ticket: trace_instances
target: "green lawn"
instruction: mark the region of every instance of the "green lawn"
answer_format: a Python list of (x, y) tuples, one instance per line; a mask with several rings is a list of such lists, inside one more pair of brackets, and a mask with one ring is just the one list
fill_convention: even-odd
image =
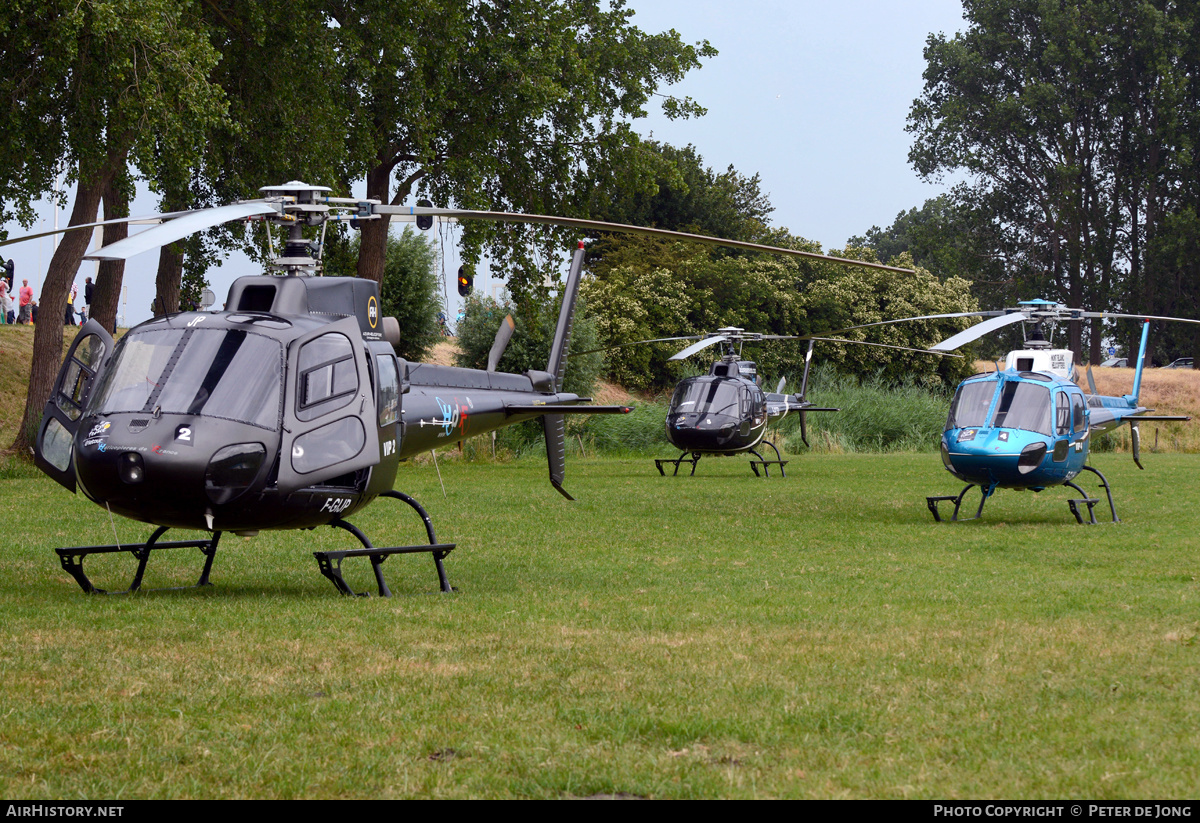
[[(1113, 484), (1121, 525), (1076, 526), (1061, 491), (997, 493), (978, 523), (934, 524), (924, 496), (959, 491), (935, 455), (793, 455), (787, 479), (754, 479), (744, 459), (704, 459), (694, 477), (660, 478), (650, 460), (576, 459), (567, 468), (572, 504), (553, 491), (538, 460), (486, 465), (442, 462), (445, 499), (432, 465), (402, 467), (398, 485), (427, 505), (441, 540), (459, 544), (446, 565), (457, 594), (440, 596), (428, 557), (393, 557), (384, 565), (395, 598), (341, 598), (318, 571), (311, 550), (355, 547), (350, 536), (334, 529), (224, 539), (209, 589), (107, 597), (86, 597), (57, 564), (56, 546), (115, 542), (108, 513), (42, 479), (1, 480), (10, 536), (0, 556), (3, 640), (0, 644), (0, 796), (11, 798), (342, 797), (563, 797), (623, 793), (648, 797), (1193, 798), (1200, 778), (1195, 713), (1200, 701), (1197, 456), (1147, 454), (1140, 473), (1126, 454), (1095, 457)], [(354, 519), (381, 546), (416, 541), (424, 532), (408, 508), (382, 500)], [(152, 558), (146, 586), (173, 585), (199, 572), (199, 553), (189, 549)], [(98, 584), (118, 588), (133, 564), (124, 557), (88, 560)], [(120, 541), (143, 540), (149, 529), (118, 519)], [(351, 583), (370, 589), (369, 564), (360, 559)]]

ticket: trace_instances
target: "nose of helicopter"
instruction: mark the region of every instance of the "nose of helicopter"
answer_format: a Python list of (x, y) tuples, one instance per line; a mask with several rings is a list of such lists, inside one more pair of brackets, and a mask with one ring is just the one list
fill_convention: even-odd
[(737, 434), (738, 422), (737, 418), (724, 414), (687, 412), (668, 415), (666, 427), (668, 438), (673, 445), (682, 450), (689, 451), (719, 449), (727, 445)]
[(1024, 480), (1042, 464), (1050, 445), (1047, 438), (1034, 432), (1003, 428), (948, 429), (943, 436), (941, 450), (943, 462), (948, 471), (964, 481), (981, 485), (990, 484), (1006, 485), (1011, 484), (1025, 485)]
[(139, 415), (110, 415), (89, 420), (76, 441), (74, 459), (79, 485), (88, 497), (120, 514), (144, 521), (195, 528), (203, 526), (203, 514), (217, 512), (264, 479), (268, 450), (263, 435), (270, 434), (259, 430), (243, 432), (247, 436), (231, 438), (247, 442), (206, 441), (204, 421), (161, 415), (158, 419)]

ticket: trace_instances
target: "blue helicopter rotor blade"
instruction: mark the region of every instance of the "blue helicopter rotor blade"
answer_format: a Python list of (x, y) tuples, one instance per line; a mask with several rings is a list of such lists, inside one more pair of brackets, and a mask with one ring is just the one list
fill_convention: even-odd
[(934, 351), (950, 351), (971, 342), (980, 337), (998, 329), (1026, 320), (1026, 316), (1018, 311), (981, 322), (931, 347)]
[(724, 335), (717, 335), (702, 340), (680, 351), (667, 360), (674, 361), (682, 360), (708, 347), (718, 343), (723, 342), (727, 339)]
[(97, 260), (126, 260), (138, 254), (155, 249), (198, 232), (226, 222), (263, 214), (280, 212), (279, 205), (271, 203), (256, 202), (252, 203), (241, 203), (190, 212), (86, 255), (84, 259)]

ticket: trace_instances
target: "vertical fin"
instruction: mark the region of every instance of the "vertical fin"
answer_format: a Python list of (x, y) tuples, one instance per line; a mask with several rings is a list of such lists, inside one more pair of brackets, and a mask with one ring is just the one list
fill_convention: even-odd
[(565, 419), (563, 415), (544, 415), (542, 419), (546, 445), (550, 481), (556, 490), (569, 500), (575, 500), (562, 486), (565, 473)]
[[(815, 341), (810, 339), (809, 344), (805, 358), (805, 365), (802, 380), (801, 390), (799, 396), (802, 403), (806, 401), (807, 386), (813, 352)], [(802, 409), (799, 413), (802, 440), (807, 448), (810, 445), (807, 437), (806, 414)]]
[(1140, 386), (1144, 367), (1145, 356), (1147, 345), (1150, 321), (1148, 319), (1144, 321), (1133, 386), (1132, 394), (1126, 397), (1131, 401), (1131, 406), (1137, 406), (1140, 390)]
[[(546, 371), (554, 377), (554, 391), (559, 392), (562, 387), (580, 281), (584, 253), (581, 241), (574, 254), (569, 272), (564, 286), (559, 317)], [(562, 486), (565, 474), (565, 421), (563, 415), (547, 415), (542, 418), (545, 439), (550, 480), (553, 486), (565, 497), (570, 500), (574, 499)]]
[(554, 391), (561, 391), (580, 281), (584, 253), (582, 240), (574, 254), (571, 265), (563, 290), (562, 305), (546, 371), (555, 377)]

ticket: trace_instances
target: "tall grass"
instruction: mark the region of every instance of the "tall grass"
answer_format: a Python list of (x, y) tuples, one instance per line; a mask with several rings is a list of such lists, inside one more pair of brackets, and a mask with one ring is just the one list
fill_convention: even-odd
[[(948, 410), (950, 394), (940, 389), (931, 389), (914, 381), (889, 382), (878, 376), (863, 379), (839, 374), (829, 368), (817, 368), (810, 377), (809, 400), (819, 407), (838, 408), (837, 412), (812, 413), (807, 415), (811, 450), (829, 453), (884, 453), (902, 451), (923, 452), (936, 451)], [(798, 415), (790, 415), (782, 420), (778, 428), (789, 451), (797, 452), (803, 449)]]

